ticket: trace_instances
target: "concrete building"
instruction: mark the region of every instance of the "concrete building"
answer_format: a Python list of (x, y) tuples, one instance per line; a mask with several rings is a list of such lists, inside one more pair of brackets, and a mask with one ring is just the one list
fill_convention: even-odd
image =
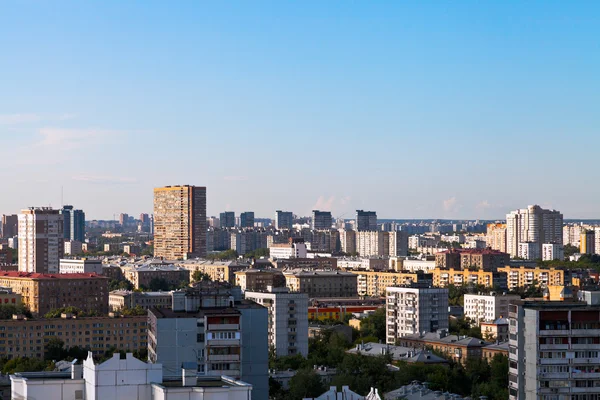
[(563, 226), (563, 246), (568, 244), (576, 247), (580, 247), (580, 236), (581, 232), (584, 228), (580, 225), (569, 224)]
[(595, 245), (595, 230), (585, 230), (580, 235), (580, 254), (596, 254)]
[(344, 253), (349, 254), (353, 254), (357, 252), (356, 245), (356, 231), (352, 230), (342, 229), (338, 230), (340, 239), (340, 250)]
[(314, 230), (330, 230), (332, 227), (332, 215), (330, 211), (326, 211), (312, 210), (312, 217), (311, 228)]
[(406, 231), (389, 231), (389, 251), (388, 255), (391, 257), (404, 256), (408, 256), (408, 235)]
[(166, 378), (180, 375), (179, 367), (185, 363), (197, 363), (197, 374), (204, 376), (217, 376), (226, 375), (236, 379), (240, 379), (253, 385), (252, 400), (268, 400), (268, 313), (266, 308), (246, 300), (241, 301), (235, 291), (229, 286), (206, 282), (194, 289), (190, 289), (178, 300), (174, 298), (173, 309), (159, 308), (150, 309), (148, 316), (149, 326), (148, 341), (149, 361), (163, 364), (163, 373)]
[(493, 292), (490, 294), (464, 294), (464, 315), (472, 321), (476, 326), (483, 322), (492, 322), (502, 317), (506, 318), (508, 315), (508, 307), (510, 302), (521, 300), (519, 295), (500, 294)]
[(452, 268), (448, 269), (443, 269), (437, 268), (432, 271), (433, 279), (433, 286), (440, 287), (445, 287), (451, 284), (455, 286), (470, 285), (481, 285), (488, 288), (495, 288), (499, 290), (505, 290), (509, 287), (507, 280), (507, 273), (500, 271), (496, 272), (480, 270), (456, 270)]
[(478, 338), (454, 335), (449, 335), (447, 329), (441, 329), (435, 332), (417, 333), (401, 337), (397, 341), (397, 345), (419, 349), (428, 349), (443, 353), (450, 357), (456, 362), (465, 365), (469, 359), (481, 359), (483, 356), (483, 349), (490, 344)]
[(564, 270), (553, 268), (526, 267), (522, 266), (518, 267), (514, 267), (506, 266), (506, 267), (498, 269), (498, 272), (506, 273), (507, 279), (507, 285), (509, 290), (513, 290), (519, 287), (527, 287), (536, 284), (543, 287), (551, 285), (552, 286), (561, 286), (570, 284), (570, 274), (565, 274)]
[(443, 269), (474, 269), (488, 271), (494, 271), (498, 268), (508, 265), (510, 259), (509, 254), (489, 249), (450, 249), (435, 254), (436, 267)]
[(359, 296), (378, 297), (384, 297), (386, 294), (386, 288), (392, 286), (401, 286), (419, 282), (421, 284), (429, 286), (433, 284), (432, 274), (376, 271), (349, 270), (347, 271), (357, 275), (357, 291)]
[(63, 215), (63, 232), (65, 241), (72, 241), (85, 242), (85, 213), (81, 210), (75, 210), (72, 205), (66, 205), (60, 210), (60, 214)]
[(190, 283), (190, 271), (183, 267), (168, 263), (153, 261), (137, 266), (126, 266), (122, 268), (124, 277), (132, 283), (135, 289), (146, 288), (150, 288), (150, 285), (153, 279), (160, 279), (165, 281), (169, 285), (173, 285), (177, 286), (183, 283)]
[(424, 332), (434, 332), (440, 329), (448, 329), (449, 320), (448, 309), (448, 289), (440, 288), (394, 287), (389, 287), (386, 291), (386, 342), (390, 344), (395, 344), (398, 339), (404, 336)]
[(533, 399), (587, 399), (600, 398), (600, 359), (598, 346), (600, 307), (576, 302), (572, 303), (562, 302), (526, 302), (511, 304), (509, 308), (509, 396), (510, 400)]
[(64, 342), (65, 347), (73, 347), (77, 346), (88, 349), (95, 355), (101, 355), (111, 348), (127, 351), (137, 351), (147, 348), (147, 316), (121, 316), (79, 317), (75, 318), (71, 315), (63, 314), (62, 318), (47, 319), (43, 318), (35, 319), (29, 319), (18, 316), (9, 320), (3, 320), (0, 329), (0, 333), (4, 333), (7, 339), (1, 338), (6, 341), (0, 344), (0, 357), (9, 359), (23, 357), (43, 359), (49, 340), (59, 338)]
[(233, 228), (237, 225), (236, 224), (235, 212), (231, 211), (227, 211), (220, 213), (220, 227), (225, 229), (228, 228)]
[(286, 285), (291, 291), (305, 293), (311, 298), (322, 298), (357, 297), (357, 280), (358, 276), (350, 272), (338, 271), (314, 271), (292, 270), (290, 271), (285, 271)]
[(542, 255), (541, 250), (539, 243), (527, 242), (522, 242), (518, 244), (518, 250), (517, 257), (524, 260), (537, 260), (541, 259)]
[(37, 273), (58, 273), (59, 267), (59, 261), (63, 256), (64, 252), (63, 237), (63, 219), (58, 210), (54, 210), (46, 207), (38, 208), (33, 207), (22, 210), (18, 217), (19, 229), (19, 271)]
[(235, 273), (246, 269), (250, 267), (250, 264), (245, 262), (231, 261), (196, 260), (189, 260), (178, 264), (179, 266), (187, 269), (192, 275), (194, 271), (199, 271), (209, 276), (211, 280), (219, 282), (227, 282), (232, 284), (236, 283)]
[(334, 257), (319, 257), (311, 258), (307, 257), (305, 258), (297, 258), (281, 259), (275, 260), (271, 263), (278, 269), (331, 269), (333, 270), (338, 269), (338, 259)]
[(13, 263), (12, 250), (10, 249), (1, 249), (0, 252), (0, 266), (7, 265), (9, 265)]
[(242, 212), (240, 215), (240, 227), (243, 228), (253, 228), (254, 226), (254, 212), (246, 211), (248, 212)]
[(66, 240), (64, 243), (64, 255), (73, 255), (71, 256), (81, 255), (83, 252), (83, 243), (78, 241), (72, 240)]
[(534, 242), (539, 249), (537, 253), (541, 255), (542, 243), (548, 243), (563, 244), (563, 216), (559, 211), (542, 209), (539, 205), (531, 205), (524, 209), (513, 211), (506, 216), (507, 222), (506, 235), (507, 251), (511, 257), (517, 257), (519, 250), (519, 243)]
[(563, 245), (550, 243), (544, 243), (542, 246), (542, 261), (560, 260), (564, 260), (564, 249)]
[(269, 288), (267, 287), (278, 288), (286, 287), (286, 280), (281, 270), (273, 269), (260, 270), (256, 269), (246, 269), (246, 270), (235, 272), (236, 285), (240, 287), (243, 292), (249, 291), (254, 292), (260, 292), (265, 291)]
[(337, 259), (337, 267), (344, 270), (356, 270), (379, 271), (383, 271), (394, 268), (389, 268), (389, 259), (384, 257), (342, 257)]
[(288, 243), (278, 244), (280, 243), (275, 243), (271, 244), (269, 248), (270, 254), (270, 259), (280, 259), (303, 258), (307, 258), (307, 247), (303, 240), (304, 239), (298, 239), (290, 238)]
[(102, 275), (103, 271), (101, 259), (93, 259), (84, 258), (80, 259), (61, 259), (59, 265), (59, 274), (76, 274), (81, 273)]
[(356, 252), (363, 257), (367, 257), (390, 256), (390, 236), (391, 232), (379, 231), (376, 230), (372, 231), (356, 231)]
[(484, 339), (488, 341), (496, 341), (501, 343), (509, 341), (509, 321), (506, 315), (506, 317), (499, 318), (493, 321), (485, 322), (480, 323), (481, 334)]
[(430, 273), (436, 268), (435, 263), (435, 258), (431, 256), (427, 258), (421, 258), (417, 259), (413, 258), (398, 258), (390, 257), (389, 262), (390, 262), (389, 269), (400, 271), (411, 272), (419, 272)]
[(292, 229), (293, 221), (293, 213), (288, 211), (284, 211), (278, 210), (276, 212), (274, 221), (275, 227), (278, 230)]
[(12, 288), (8, 287), (0, 287), (0, 304), (7, 304), (14, 305), (18, 306), (22, 304), (22, 297), (20, 294), (16, 293), (13, 292)]
[(492, 223), (487, 225), (486, 243), (489, 248), (505, 253), (507, 252), (506, 233), (507, 228), (506, 224), (498, 223)]
[(356, 220), (355, 230), (359, 232), (366, 231), (377, 231), (377, 216), (376, 212), (372, 211), (356, 210)]
[(21, 294), (24, 303), (32, 313), (42, 315), (54, 309), (72, 306), (88, 312), (93, 311), (103, 314), (108, 313), (108, 278), (94, 274), (47, 274), (0, 271), (0, 287), (10, 287), (16, 293)]
[(274, 350), (277, 357), (300, 354), (304, 357), (308, 357), (308, 296), (304, 293), (291, 293), (288, 288), (270, 288), (266, 291), (245, 291), (245, 298), (263, 306), (267, 308), (269, 324), (268, 331), (269, 347)]
[(124, 290), (116, 290), (109, 293), (109, 309), (112, 311), (120, 311), (124, 309), (133, 309), (137, 307), (148, 309), (153, 307), (162, 308), (162, 307), (171, 308), (173, 300), (172, 297), (172, 292), (140, 292)]
[(1, 237), (6, 238), (14, 237), (18, 235), (18, 215), (4, 215), (3, 213), (0, 229), (1, 227)]
[(169, 259), (184, 259), (206, 256), (207, 246), (206, 234), (207, 230), (206, 213), (206, 187), (186, 186), (170, 186), (154, 189), (154, 256)]

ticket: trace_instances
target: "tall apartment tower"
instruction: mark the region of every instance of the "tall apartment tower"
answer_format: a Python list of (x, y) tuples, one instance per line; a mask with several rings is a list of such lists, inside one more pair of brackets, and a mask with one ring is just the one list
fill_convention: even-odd
[(206, 256), (207, 247), (206, 196), (206, 187), (185, 185), (181, 186), (168, 186), (154, 189), (154, 256), (169, 259), (184, 259)]
[(129, 221), (129, 215), (125, 213), (121, 213), (119, 216), (119, 222), (122, 227), (123, 225), (123, 227), (127, 225)]
[(360, 232), (361, 231), (377, 231), (377, 215), (375, 211), (370, 211), (356, 210), (356, 230)]
[(316, 230), (320, 230), (331, 229), (332, 225), (332, 215), (330, 211), (326, 211), (312, 210), (312, 229)]
[(596, 254), (595, 243), (595, 230), (588, 230), (584, 231), (580, 234), (580, 254)]
[(58, 210), (46, 207), (37, 208), (32, 207), (27, 209), (22, 210), (18, 217), (19, 255), (19, 271), (25, 272), (44, 273), (59, 273), (59, 268), (60, 260), (64, 254), (64, 238), (63, 229), (64, 219)]
[(228, 211), (220, 213), (220, 220), (221, 228), (234, 228), (235, 226), (235, 212), (231, 211)]
[(291, 229), (293, 224), (293, 213), (288, 211), (284, 211), (278, 210), (276, 211), (275, 220), (275, 228), (278, 229)]
[(64, 218), (63, 227), (64, 239), (74, 241), (85, 242), (85, 213), (81, 210), (74, 210), (73, 205), (65, 205), (60, 211)]
[(2, 215), (1, 237), (8, 238), (15, 237), (18, 233), (18, 215)]
[(386, 290), (386, 327), (387, 337), (386, 342), (389, 344), (394, 344), (398, 338), (408, 335), (426, 332), (435, 332), (440, 329), (448, 329), (449, 325), (448, 300), (449, 290), (445, 288), (396, 287), (388, 287)]
[(491, 223), (487, 225), (486, 245), (492, 249), (507, 253), (506, 238), (506, 232), (507, 234), (506, 224), (496, 223)]
[(513, 211), (506, 216), (507, 222), (506, 239), (507, 251), (511, 257), (518, 257), (519, 243), (535, 243), (538, 248), (537, 253), (542, 255), (542, 244), (546, 243), (563, 244), (563, 216), (559, 211), (542, 209), (539, 205), (531, 205), (524, 209)]
[(243, 228), (253, 228), (254, 226), (254, 212), (248, 212), (250, 211), (246, 212), (242, 212), (240, 215), (240, 227)]

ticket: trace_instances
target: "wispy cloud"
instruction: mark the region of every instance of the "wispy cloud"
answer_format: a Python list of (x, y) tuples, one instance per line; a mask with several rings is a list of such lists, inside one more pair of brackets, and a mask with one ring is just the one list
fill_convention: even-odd
[(57, 146), (62, 148), (71, 150), (88, 144), (96, 144), (110, 137), (114, 138), (116, 136), (124, 133), (116, 131), (97, 129), (70, 129), (60, 128), (47, 127), (39, 129), (39, 133), (42, 138), (35, 144), (38, 146)]
[(94, 184), (132, 184), (137, 182), (136, 178), (126, 177), (100, 176), (89, 175), (78, 175), (71, 178), (76, 181), (91, 183)]
[(226, 176), (222, 178), (226, 181), (247, 181), (248, 179), (248, 177), (246, 176)]
[(336, 198), (334, 197), (336, 196), (331, 196), (328, 198), (324, 197), (326, 196), (321, 195), (311, 209), (316, 210), (331, 211)]
[(492, 204), (491, 204), (486, 200), (484, 200), (480, 202), (475, 207), (479, 210), (485, 210), (491, 208), (492, 208)]
[(445, 200), (443, 200), (443, 207), (444, 211), (449, 212), (453, 212), (457, 210), (458, 209), (458, 205), (456, 197), (452, 197)]
[(13, 125), (27, 123), (36, 122), (41, 119), (40, 115), (32, 113), (19, 113), (15, 114), (0, 114), (0, 125)]

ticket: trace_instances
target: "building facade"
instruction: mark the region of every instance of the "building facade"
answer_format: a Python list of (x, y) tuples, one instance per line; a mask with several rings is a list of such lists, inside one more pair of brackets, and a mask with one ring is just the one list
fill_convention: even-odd
[(220, 226), (225, 229), (228, 228), (233, 228), (236, 226), (235, 222), (235, 213), (232, 211), (227, 211), (220, 213)]
[(102, 260), (98, 259), (91, 259), (84, 258), (80, 259), (61, 259), (59, 265), (59, 274), (71, 274), (84, 273), (102, 275), (103, 271), (102, 264)]
[(35, 273), (58, 273), (59, 269), (59, 260), (64, 256), (63, 231), (63, 226), (64, 220), (57, 210), (45, 207), (39, 208), (32, 207), (21, 211), (18, 218), (19, 240), (19, 271)]
[(442, 268), (467, 269), (474, 269), (488, 271), (495, 271), (500, 267), (508, 265), (510, 258), (508, 254), (499, 251), (488, 249), (451, 249), (435, 254), (436, 267)]
[(518, 267), (512, 267), (508, 266), (498, 269), (498, 272), (506, 272), (507, 280), (507, 284), (509, 291), (521, 287), (527, 287), (535, 284), (543, 287), (551, 285), (552, 286), (561, 286), (566, 284), (570, 284), (570, 276), (568, 273), (565, 277), (565, 271), (554, 268), (543, 268), (535, 267), (531, 268), (522, 266)]
[(353, 270), (347, 271), (357, 275), (357, 291), (359, 296), (376, 297), (384, 297), (386, 294), (386, 287), (397, 286), (410, 285), (418, 282), (428, 286), (433, 284), (433, 279), (431, 274), (417, 273), (390, 272), (376, 271), (359, 271)]
[(2, 233), (1, 237), (6, 238), (13, 237), (18, 235), (18, 215), (6, 215), (2, 214), (1, 233)]
[(500, 223), (492, 223), (487, 225), (486, 243), (488, 248), (502, 252), (507, 253), (506, 232), (507, 229), (506, 224)]
[(456, 270), (452, 268), (446, 269), (435, 268), (432, 272), (433, 278), (433, 285), (437, 287), (445, 287), (451, 284), (455, 286), (470, 285), (480, 285), (489, 288), (495, 288), (499, 290), (506, 290), (509, 286), (507, 280), (507, 273), (500, 271), (496, 272), (480, 270)]
[(275, 228), (279, 230), (290, 229), (292, 229), (293, 221), (293, 213), (288, 211), (285, 211), (277, 210), (275, 216)]
[(338, 271), (309, 271), (297, 270), (295, 271), (285, 271), (286, 284), (290, 291), (295, 292), (305, 293), (311, 298), (357, 297), (357, 280), (358, 276), (350, 272)]
[(564, 260), (564, 246), (559, 244), (545, 243), (542, 246), (542, 261), (560, 260)]
[(543, 243), (548, 243), (563, 244), (563, 216), (559, 211), (543, 209), (537, 205), (531, 205), (524, 209), (513, 211), (506, 216), (507, 224), (506, 238), (507, 244), (507, 251), (511, 257), (518, 257), (519, 243), (524, 243), (526, 242), (535, 243), (539, 249), (538, 254), (542, 253), (541, 249)]
[(154, 189), (154, 256), (169, 259), (183, 259), (206, 256), (207, 243), (206, 238), (206, 187), (186, 186), (170, 186)]
[(154, 307), (161, 308), (163, 307), (172, 308), (172, 292), (140, 292), (124, 290), (116, 290), (109, 293), (109, 309), (112, 311), (120, 311), (124, 309), (132, 309), (139, 307), (146, 309)]
[(502, 317), (507, 318), (508, 314), (508, 307), (510, 302), (514, 302), (520, 300), (520, 296), (518, 295), (492, 293), (490, 294), (464, 294), (464, 316), (468, 318), (476, 325), (478, 325), (483, 322), (492, 322)]
[(85, 241), (85, 213), (81, 210), (75, 210), (72, 205), (66, 205), (60, 210), (60, 214), (63, 215), (63, 232), (65, 240), (69, 240), (83, 242)]
[(328, 230), (332, 228), (332, 215), (330, 211), (326, 211), (312, 210), (312, 217), (311, 228), (314, 230)]
[(355, 230), (359, 232), (364, 231), (377, 231), (377, 216), (376, 212), (372, 211), (356, 210)]
[(240, 215), (240, 227), (243, 228), (253, 228), (254, 226), (254, 212), (246, 211), (248, 212), (242, 212)]

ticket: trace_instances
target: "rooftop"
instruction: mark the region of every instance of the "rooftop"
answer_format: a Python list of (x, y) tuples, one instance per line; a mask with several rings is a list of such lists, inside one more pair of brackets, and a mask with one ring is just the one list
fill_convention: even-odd
[(478, 254), (503, 255), (508, 255), (508, 254), (497, 250), (493, 250), (488, 248), (484, 249), (451, 249), (447, 250), (437, 253), (438, 254)]
[(458, 346), (473, 347), (483, 347), (490, 344), (490, 343), (483, 341), (483, 340), (471, 337), (454, 335), (444, 335), (444, 333), (438, 332), (429, 332), (422, 334), (418, 334), (407, 335), (400, 338), (400, 340), (412, 340), (426, 342), (430, 342), (444, 344), (450, 344)]
[(51, 274), (35, 273), (16, 271), (0, 271), (0, 277), (11, 278), (38, 279), (38, 280), (55, 279), (93, 279), (91, 278), (100, 279), (108, 279), (107, 277), (93, 273), (78, 273), (56, 274)]
[(184, 386), (182, 380), (174, 380), (164, 381), (160, 384), (156, 384), (167, 388), (190, 387), (229, 387), (236, 386), (245, 387), (250, 385), (241, 381), (237, 381), (232, 378), (225, 376), (217, 377), (201, 376), (197, 376), (197, 383), (193, 386)]

